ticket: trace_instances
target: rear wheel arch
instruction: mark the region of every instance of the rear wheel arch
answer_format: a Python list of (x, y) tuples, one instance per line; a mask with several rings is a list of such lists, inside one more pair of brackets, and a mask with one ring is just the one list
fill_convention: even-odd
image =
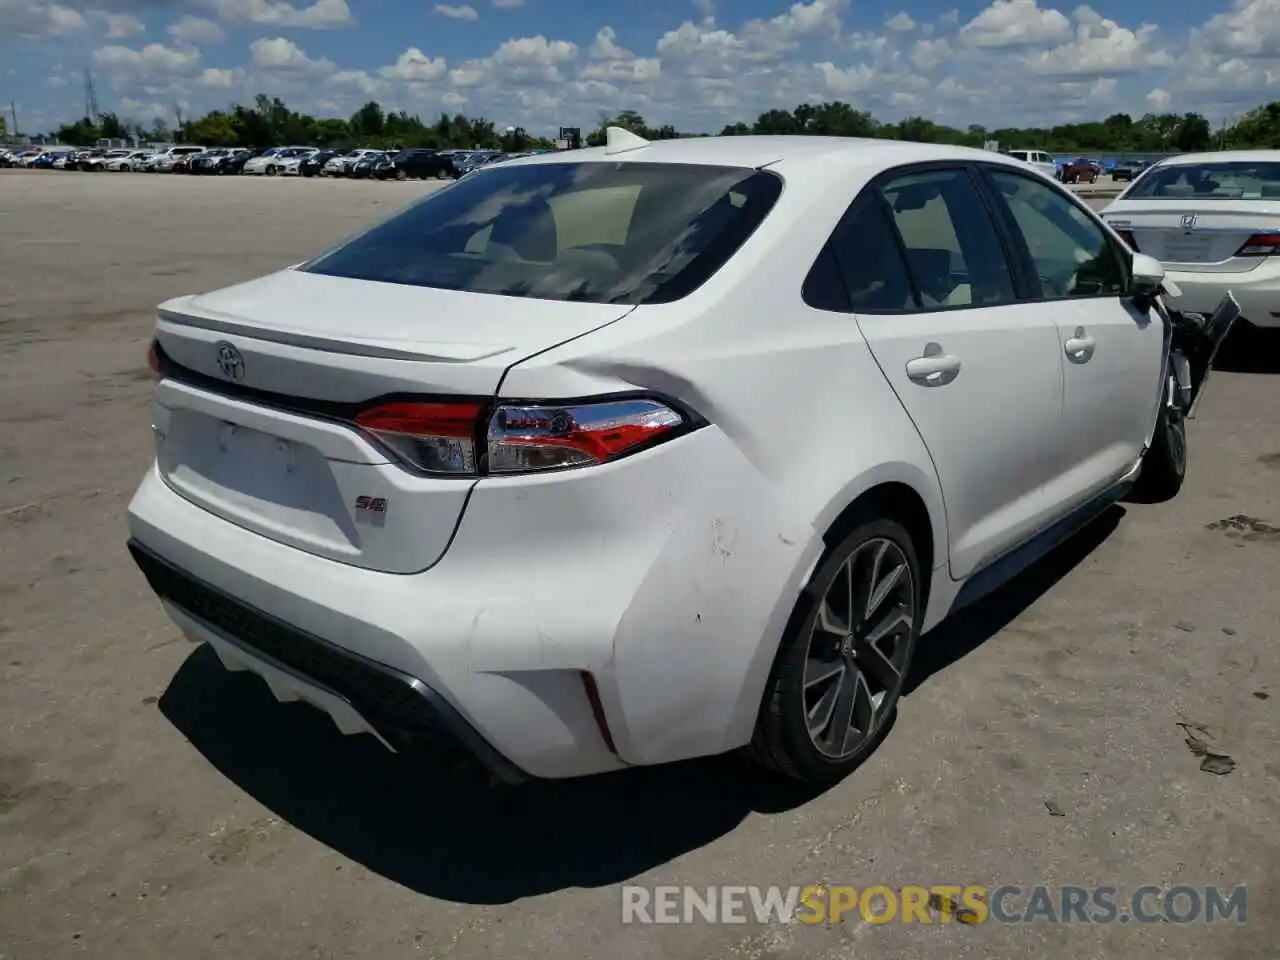
[(909, 534), (920, 565), (921, 583), (921, 609), (926, 611), (929, 598), (930, 575), (940, 551), (945, 550), (945, 544), (936, 543), (934, 519), (924, 499), (914, 487), (901, 481), (885, 481), (877, 484), (862, 492), (843, 508), (822, 534), (827, 550), (834, 549), (858, 525), (872, 519), (888, 519), (899, 523)]

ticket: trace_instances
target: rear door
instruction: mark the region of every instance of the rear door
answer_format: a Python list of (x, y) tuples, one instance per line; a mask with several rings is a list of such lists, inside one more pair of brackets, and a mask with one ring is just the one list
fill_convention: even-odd
[(1056, 325), (1064, 371), (1064, 428), (1058, 441), (1063, 461), (1053, 488), (1061, 501), (1076, 504), (1101, 491), (1130, 469), (1142, 454), (1155, 417), (1164, 377), (1165, 326), (1153, 311), (1139, 311), (1128, 294), (1129, 256), (1087, 209), (1066, 191), (1005, 166), (987, 165), (983, 168), (1032, 266), (1035, 306)]
[(979, 189), (975, 173), (967, 166), (930, 166), (913, 173), (909, 168), (880, 178), (860, 196), (834, 243), (858, 323), (880, 367), (922, 436), (940, 477), (947, 515), (951, 576), (960, 580), (1037, 532), (1054, 518), (1054, 504), (1043, 492), (1058, 462), (1056, 451), (1062, 427), (1062, 378), (1057, 332), (1050, 315), (1036, 305), (1019, 302), (1020, 277)]

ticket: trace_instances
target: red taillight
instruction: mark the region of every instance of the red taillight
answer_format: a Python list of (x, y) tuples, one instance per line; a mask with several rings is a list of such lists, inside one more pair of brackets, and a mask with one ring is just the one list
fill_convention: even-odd
[(1259, 233), (1251, 236), (1234, 255), (1238, 257), (1249, 257), (1266, 256), (1276, 253), (1280, 246), (1280, 233)]
[[(387, 449), (409, 465), (424, 472), (460, 476), (487, 474), (514, 474), (593, 465), (613, 460), (675, 436), (690, 424), (682, 414), (655, 399), (611, 399), (559, 405), (545, 403), (497, 405), (485, 421), (485, 407), (477, 403), (391, 402), (367, 409), (356, 416), (355, 424), (377, 438)], [(477, 439), (484, 443), (483, 456), (477, 456)]]
[(475, 438), (483, 407), (477, 403), (392, 402), (365, 410), (356, 416), (355, 423), (375, 436), (389, 449), (415, 468), (428, 472), (459, 475), (470, 475), (476, 473)]
[(674, 434), (687, 425), (681, 414), (662, 403), (649, 399), (627, 399), (559, 406), (545, 405), (500, 405), (490, 420), (487, 437), (487, 472), (508, 474), (597, 464), (620, 457)]
[(1127, 230), (1118, 230), (1117, 232), (1120, 237), (1129, 247), (1133, 251), (1138, 252), (1139, 248), (1132, 232)]
[(155, 378), (159, 379), (163, 377), (163, 367), (159, 352), (158, 343), (154, 338), (150, 343), (147, 355), (148, 366)]

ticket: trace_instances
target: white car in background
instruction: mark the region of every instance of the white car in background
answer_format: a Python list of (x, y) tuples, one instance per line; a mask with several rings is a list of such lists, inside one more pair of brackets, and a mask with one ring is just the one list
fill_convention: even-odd
[(301, 176), (300, 167), (303, 162), (318, 152), (318, 148), (293, 148), (282, 155), (277, 174), (283, 176)]
[(327, 161), (321, 171), (322, 176), (345, 176), (350, 174), (353, 167), (367, 155), (381, 153), (381, 151), (365, 148), (356, 148), (334, 157)]
[(510, 160), (435, 193), (307, 264), (160, 306), (153, 344), (155, 459), (128, 508), (131, 555), (187, 637), (210, 645), (228, 667), (259, 673), (280, 700), (303, 700), (329, 713), (343, 733), (367, 733), (396, 750), (439, 737), (466, 746), (502, 777), (568, 777), (729, 751), (746, 745), (765, 768), (810, 782), (839, 779), (871, 752), (897, 704), (920, 634), (1009, 579), (1128, 492), (1154, 501), (1176, 495), (1186, 470), (1186, 412), (1203, 382), (1190, 374), (1235, 315), (1228, 300), (1210, 328), (1163, 310), (1161, 265), (1126, 245), (1068, 190), (995, 153), (939, 145), (813, 137), (696, 138), (652, 143), (613, 127), (606, 147)]
[(99, 155), (91, 157), (85, 162), (85, 170), (90, 171), (117, 171), (121, 169), (117, 164), (128, 159), (134, 151), (127, 149), (113, 149)]
[(1256, 328), (1280, 327), (1280, 233), (1280, 150), (1258, 150), (1179, 155), (1163, 160), (1146, 170), (1102, 212), (1105, 220), (1124, 237), (1131, 248), (1160, 260), (1180, 294), (1173, 303), (1180, 310), (1206, 312), (1229, 291), (1239, 303), (1243, 319)]
[(268, 149), (247, 161), (242, 170), (243, 175), (257, 175), (276, 176), (280, 174), (287, 162), (297, 157), (299, 151), (308, 148), (286, 147), (277, 147)]
[(137, 169), (153, 155), (153, 150), (129, 150), (122, 155), (110, 158), (103, 165), (106, 170), (117, 172), (129, 172)]
[(197, 146), (175, 146), (158, 151), (140, 165), (143, 171), (161, 173), (169, 173), (180, 159), (191, 158), (203, 152), (205, 148)]
[(1008, 150), (1007, 155), (1028, 165), (1051, 178), (1056, 178), (1057, 170), (1057, 165), (1052, 156), (1045, 151), (1035, 150)]

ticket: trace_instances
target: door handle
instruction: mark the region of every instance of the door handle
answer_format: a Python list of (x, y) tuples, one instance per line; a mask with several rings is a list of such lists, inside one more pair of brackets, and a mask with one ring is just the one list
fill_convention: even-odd
[(1091, 357), (1096, 346), (1096, 339), (1091, 336), (1087, 335), (1083, 327), (1077, 327), (1073, 336), (1065, 341), (1065, 350), (1074, 360), (1087, 361)]
[(925, 355), (908, 361), (906, 365), (907, 376), (913, 381), (929, 386), (945, 385), (955, 379), (963, 364), (958, 357), (942, 353), (936, 345), (930, 344), (926, 349)]

